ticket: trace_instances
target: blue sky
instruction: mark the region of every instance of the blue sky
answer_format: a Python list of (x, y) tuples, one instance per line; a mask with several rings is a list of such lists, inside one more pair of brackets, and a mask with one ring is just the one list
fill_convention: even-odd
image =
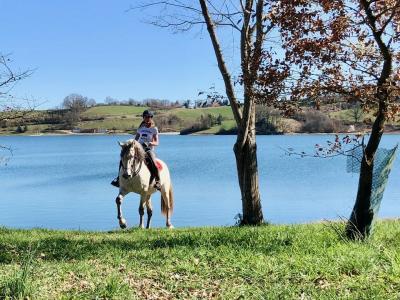
[(13, 67), (23, 69), (36, 69), (33, 75), (16, 86), (13, 90), (15, 96), (34, 98), (41, 102), (46, 101), (42, 106), (48, 108), (59, 106), (65, 96), (71, 93), (78, 93), (101, 102), (108, 96), (120, 99), (133, 98), (139, 100), (147, 98), (156, 98), (173, 100), (196, 99), (199, 90), (205, 90), (214, 84), (223, 93), (223, 83), (219, 73), (209, 37), (205, 30), (201, 33), (197, 30), (182, 34), (173, 34), (168, 30), (155, 27), (142, 22), (141, 12), (125, 12), (130, 5), (134, 4), (136, 0), (121, 0), (117, 1), (105, 0), (24, 0), (0, 0), (1, 53), (12, 53)]

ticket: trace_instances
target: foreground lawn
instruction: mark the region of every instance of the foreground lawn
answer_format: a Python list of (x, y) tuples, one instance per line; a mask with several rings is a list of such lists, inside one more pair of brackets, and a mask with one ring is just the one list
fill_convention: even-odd
[(265, 226), (257, 228), (203, 228), (167, 230), (163, 229), (118, 231), (106, 233), (38, 230), (18, 230), (0, 229), (0, 299), (16, 298), (47, 299), (212, 299), (400, 299), (400, 220), (379, 222), (373, 238), (365, 242), (347, 242), (336, 233), (343, 229), (343, 224), (333, 223), (287, 226)]

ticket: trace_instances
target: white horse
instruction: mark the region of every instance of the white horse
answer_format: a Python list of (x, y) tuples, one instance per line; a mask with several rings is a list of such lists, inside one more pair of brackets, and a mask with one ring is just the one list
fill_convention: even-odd
[[(123, 143), (119, 142), (121, 148), (121, 161), (122, 165), (119, 171), (119, 194), (116, 200), (119, 224), (121, 228), (126, 228), (127, 224), (122, 214), (121, 206), (124, 196), (131, 192), (140, 194), (140, 201), (139, 210), (140, 220), (139, 227), (144, 228), (143, 220), (144, 210), (145, 206), (147, 209), (147, 216), (148, 216), (146, 228), (150, 228), (152, 213), (151, 195), (157, 191), (149, 181), (151, 174), (148, 168), (145, 164), (145, 153), (141, 144), (133, 139), (131, 139)], [(157, 159), (159, 167), (161, 190), (161, 213), (166, 216), (166, 226), (169, 228), (173, 228), (170, 219), (173, 209), (173, 193), (169, 170), (166, 164), (162, 161)]]

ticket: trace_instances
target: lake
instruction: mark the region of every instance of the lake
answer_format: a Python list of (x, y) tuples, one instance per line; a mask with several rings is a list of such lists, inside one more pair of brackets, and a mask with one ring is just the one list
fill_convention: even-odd
[[(30, 228), (34, 227), (58, 229), (109, 230), (118, 228), (115, 200), (118, 190), (108, 183), (117, 175), (120, 148), (116, 142), (127, 140), (130, 136), (14, 136), (0, 137), (0, 145), (12, 146), (13, 156), (6, 166), (0, 166), (0, 226), (19, 228)], [(337, 157), (332, 159), (300, 158), (286, 155), (281, 148), (291, 147), (312, 152), (316, 143), (322, 143), (333, 136), (323, 135), (295, 135), (291, 136), (257, 136), (258, 158), (262, 204), (265, 220), (275, 224), (312, 222), (327, 219), (331, 220), (349, 216), (355, 200), (358, 178), (358, 174), (346, 174), (346, 157)], [(237, 214), (241, 212), (241, 203), (233, 151), (236, 136), (185, 136), (161, 135), (157, 155), (169, 165), (174, 186), (175, 208), (172, 220), (175, 227), (233, 225)], [(394, 164), (384, 196), (379, 217), (400, 217), (400, 167), (398, 158)], [(122, 209), (129, 226), (137, 226), (139, 195), (129, 194), (125, 199)], [(153, 227), (164, 227), (165, 219), (160, 212), (160, 197), (157, 193), (153, 198)], [(381, 147), (392, 148), (400, 139), (400, 135), (384, 135)]]

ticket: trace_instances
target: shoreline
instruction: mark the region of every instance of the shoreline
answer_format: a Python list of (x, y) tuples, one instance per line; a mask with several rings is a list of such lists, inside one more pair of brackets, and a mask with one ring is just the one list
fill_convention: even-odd
[[(84, 133), (62, 132), (55, 132), (53, 133), (25, 134), (0, 134), (0, 137), (21, 136), (19, 137), (27, 136), (31, 137), (52, 136), (106, 136), (127, 135), (131, 135), (133, 134), (124, 132), (116, 133)], [(314, 135), (369, 135), (371, 132), (334, 132), (330, 133), (318, 132), (311, 133), (307, 132), (290, 132), (292, 133), (270, 134), (259, 134), (256, 136), (294, 136), (307, 135), (305, 136)], [(230, 135), (234, 136), (237, 134), (217, 134), (196, 132), (191, 134), (183, 135), (181, 136), (223, 136)], [(180, 132), (160, 132), (159, 135), (164, 136), (171, 136), (180, 135)], [(385, 135), (400, 135), (400, 130), (390, 130), (383, 133)]]
[[(25, 137), (29, 136), (30, 137), (53, 136), (106, 136), (127, 135), (134, 135), (130, 133), (122, 133), (124, 132), (118, 133), (77, 133), (67, 132), (65, 133), (49, 133), (29, 134), (0, 134), (0, 137), (8, 137), (12, 136), (12, 137), (16, 136)], [(167, 132), (163, 133), (159, 133), (159, 135), (178, 135), (181, 133), (177, 132)]]

